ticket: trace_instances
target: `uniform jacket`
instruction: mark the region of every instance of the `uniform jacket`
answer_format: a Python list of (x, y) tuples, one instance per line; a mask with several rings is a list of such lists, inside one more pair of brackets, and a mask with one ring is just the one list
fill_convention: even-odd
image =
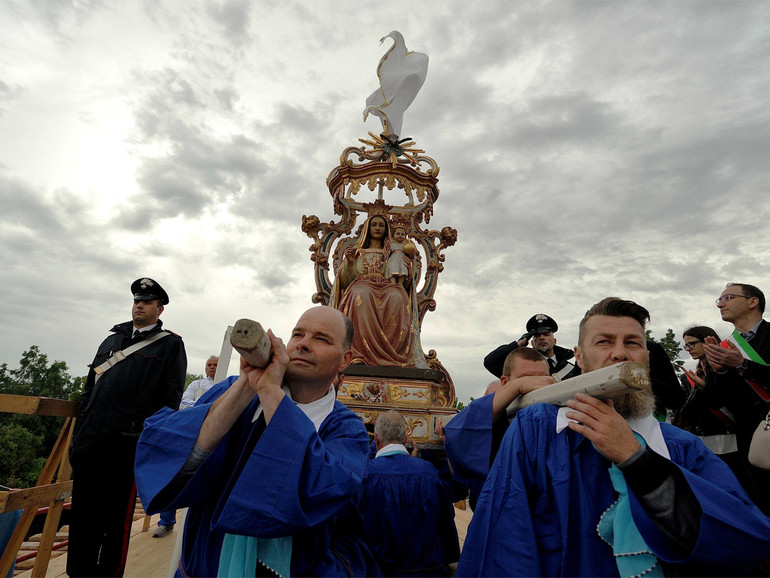
[[(116, 440), (128, 436), (137, 440), (144, 426), (144, 420), (164, 406), (178, 409), (183, 390), (187, 364), (185, 349), (181, 337), (173, 333), (137, 351), (105, 372), (97, 383), (94, 368), (105, 362), (113, 353), (140, 341), (130, 339), (134, 324), (129, 321), (112, 327), (113, 334), (107, 337), (99, 347), (88, 374), (84, 393), (79, 407), (71, 449), (71, 455), (108, 452)], [(143, 334), (140, 339), (145, 339), (161, 331), (163, 323), (159, 320), (153, 329)]]

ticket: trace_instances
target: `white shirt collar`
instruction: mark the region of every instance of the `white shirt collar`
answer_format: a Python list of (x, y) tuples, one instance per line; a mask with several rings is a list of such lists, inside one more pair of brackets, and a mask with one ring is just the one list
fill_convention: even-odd
[(157, 323), (138, 329), (134, 326), (133, 327), (132, 335), (136, 333), (137, 331), (140, 332), (145, 332), (149, 331), (154, 328), (157, 324)]
[(376, 452), (375, 458), (377, 458), (384, 454), (392, 454), (401, 453), (406, 455), (410, 455), (406, 448), (403, 444), (388, 444), (381, 449)]
[[(660, 422), (650, 415), (644, 417), (628, 419), (627, 421), (632, 430), (640, 435), (651, 449), (665, 458), (670, 459), (670, 455), (660, 428)], [(557, 435), (566, 428), (569, 421), (575, 421), (566, 417), (566, 412), (571, 410), (566, 407), (561, 407), (557, 413), (556, 426)]]
[[(326, 418), (333, 410), (336, 399), (336, 391), (333, 384), (330, 384), (329, 391), (322, 398), (306, 404), (295, 402), (295, 404), (314, 424), (317, 432), (320, 426)], [(262, 412), (262, 407), (260, 403), (251, 421), (256, 422)], [(288, 386), (284, 385), (282, 388), (285, 394), (293, 401)]]

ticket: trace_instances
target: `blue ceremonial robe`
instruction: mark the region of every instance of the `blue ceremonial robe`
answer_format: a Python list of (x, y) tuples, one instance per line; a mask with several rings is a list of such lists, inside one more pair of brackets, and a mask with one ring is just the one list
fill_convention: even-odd
[[(467, 535), (456, 576), (618, 576), (618, 570), (611, 548), (597, 534), (596, 527), (601, 516), (615, 500), (608, 470), (608, 463), (584, 436), (567, 429), (557, 435), (555, 427), (557, 408), (549, 405), (536, 405), (518, 412), (504, 439), (483, 489)], [(683, 559), (672, 544), (647, 515), (631, 488), (629, 494), (633, 518), (647, 545), (670, 571), (691, 575), (737, 575), (755, 566), (770, 553), (770, 521), (752, 504), (728, 467), (691, 434), (665, 423), (660, 426), (672, 462), (678, 466), (701, 507), (700, 532), (694, 549)]]
[(404, 454), (393, 454), (376, 458), (369, 463), (369, 471), (364, 483), (364, 492), (361, 505), (367, 541), (385, 576), (449, 576), (448, 564), (458, 560), (460, 552), (449, 483), (440, 479), (438, 471), (429, 462)]
[(493, 423), (493, 402), (494, 394), (489, 394), (475, 400), (461, 411), (444, 427), (445, 437), (445, 450), (452, 468), (455, 482), (467, 485), (470, 490), (470, 507), (475, 510), (478, 497), (502, 439), (508, 427), (508, 418), (504, 416), (497, 423)]
[(353, 499), (360, 490), (367, 466), (368, 435), (360, 418), (338, 401), (318, 429), (290, 398), (284, 398), (266, 428), (262, 419), (251, 423), (259, 402), (256, 398), (182, 489), (174, 494), (164, 490), (187, 460), (210, 406), (236, 380), (234, 376), (213, 387), (191, 408), (179, 413), (165, 409), (148, 419), (137, 449), (136, 480), (139, 494), (149, 513), (189, 506), (181, 562), (187, 574), (194, 576), (216, 576), (225, 533), (265, 538), (292, 536), (291, 576), (348, 576), (348, 568), (356, 575), (378, 574), (367, 547), (360, 539), (361, 521), (353, 506)]

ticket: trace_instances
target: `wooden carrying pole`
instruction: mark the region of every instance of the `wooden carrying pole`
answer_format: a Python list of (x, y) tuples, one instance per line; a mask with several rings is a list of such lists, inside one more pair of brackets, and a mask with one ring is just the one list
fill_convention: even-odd
[(582, 393), (602, 399), (607, 399), (635, 391), (650, 388), (648, 365), (636, 362), (626, 361), (574, 377), (561, 382), (546, 386), (521, 396), (513, 401), (507, 408), (507, 413), (510, 417), (522, 408), (539, 403), (546, 403), (564, 407), (568, 400), (574, 398), (576, 393)]
[(47, 416), (67, 417), (64, 425), (45, 464), (35, 487), (25, 489), (0, 492), (0, 513), (24, 509), (11, 538), (0, 558), (0, 576), (7, 575), (39, 507), (48, 505), (49, 508), (32, 574), (34, 576), (45, 576), (50, 559), (53, 543), (64, 502), (70, 498), (72, 489), (71, 470), (68, 454), (78, 402), (48, 398), (0, 394), (0, 412)]

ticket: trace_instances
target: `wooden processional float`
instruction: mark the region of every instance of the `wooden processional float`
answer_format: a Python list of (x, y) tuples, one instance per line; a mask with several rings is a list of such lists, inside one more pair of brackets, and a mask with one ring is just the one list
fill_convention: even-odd
[(442, 252), (456, 242), (458, 232), (447, 225), (440, 230), (427, 229), (439, 194), (438, 181), (439, 166), (408, 138), (401, 138), (404, 112), (415, 98), (427, 76), (428, 55), (407, 50), (403, 36), (395, 30), (380, 41), (390, 38), (393, 42), (376, 67), (379, 85), (366, 100), (364, 120), (371, 114), (380, 118), (383, 132), (378, 136), (370, 132), (370, 139), (359, 139), (363, 146), (346, 148), (326, 180), (338, 221), (322, 222), (316, 215), (302, 216), (302, 230), (314, 241), (310, 248), (317, 290), (312, 301), (337, 308), (351, 319), (356, 330), (353, 345), (354, 358), (339, 386), (338, 399), (359, 415), (370, 430), (380, 413), (394, 408), (406, 418), (409, 438), (423, 447), (442, 445), (437, 431), (439, 420), (447, 421), (456, 414), (454, 385), (450, 376), (433, 349), (424, 354), (420, 334), (426, 312), (436, 310), (434, 296), (445, 257)]
[(443, 250), (455, 244), (458, 232), (449, 226), (434, 230), (424, 227), (430, 220), (438, 196), (438, 164), (413, 147), (414, 142), (400, 142), (370, 133), (371, 140), (362, 140), (364, 147), (347, 147), (326, 181), (339, 221), (322, 222), (316, 215), (302, 216), (302, 229), (314, 242), (309, 248), (315, 272), (316, 291), (312, 301), (340, 309), (353, 321), (356, 335), (353, 342), (354, 360), (345, 372), (337, 398), (360, 416), (370, 430), (379, 414), (392, 409), (399, 411), (407, 422), (409, 438), (424, 447), (441, 444), (437, 431), (439, 420), (447, 423), (455, 413), (455, 391), (451, 377), (432, 348), (427, 354), (422, 350), (421, 329), (426, 313), (436, 309), (435, 292), (445, 258)]

